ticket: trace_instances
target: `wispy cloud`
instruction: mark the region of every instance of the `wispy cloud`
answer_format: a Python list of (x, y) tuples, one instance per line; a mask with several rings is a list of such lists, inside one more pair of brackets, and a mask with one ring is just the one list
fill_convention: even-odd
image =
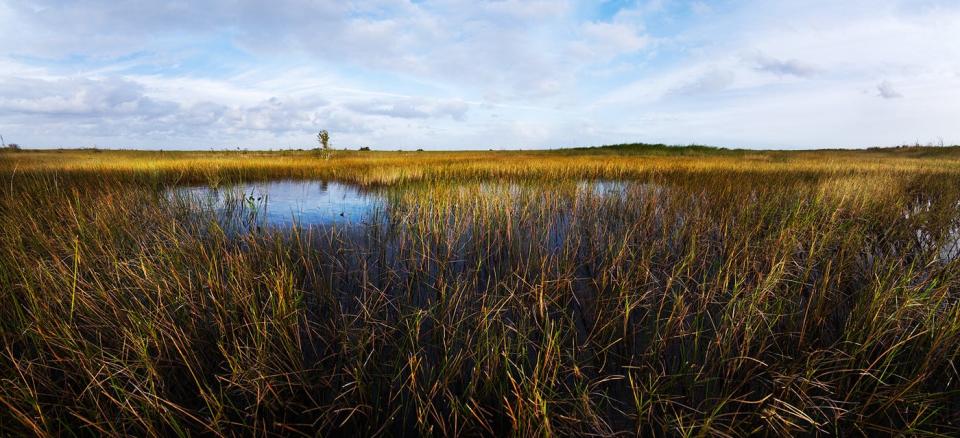
[(672, 94), (687, 95), (691, 95), (695, 96), (705, 94), (713, 93), (725, 90), (733, 84), (735, 80), (735, 73), (729, 70), (713, 68), (707, 71), (693, 79), (678, 86), (671, 91)]
[(807, 63), (794, 59), (783, 60), (774, 58), (762, 54), (758, 54), (753, 57), (754, 68), (759, 71), (771, 73), (782, 76), (794, 76), (804, 78), (808, 78), (817, 74), (820, 70), (816, 67)]
[(429, 101), (424, 99), (398, 98), (380, 98), (373, 100), (366, 100), (347, 103), (346, 107), (361, 114), (380, 115), (389, 117), (419, 119), (448, 117), (454, 120), (463, 121), (470, 106), (466, 102), (459, 100)]

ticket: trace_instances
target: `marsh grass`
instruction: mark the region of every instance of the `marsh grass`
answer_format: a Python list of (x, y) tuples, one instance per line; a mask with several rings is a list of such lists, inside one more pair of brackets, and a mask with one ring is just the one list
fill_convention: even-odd
[[(329, 161), (301, 157), (198, 154), (167, 158), (144, 153), (23, 153), (4, 163), (0, 201), (0, 430), (9, 435), (311, 435), (315, 433), (484, 435), (657, 434), (696, 436), (823, 434), (958, 434), (960, 399), (956, 362), (960, 344), (960, 263), (952, 249), (960, 220), (960, 173), (954, 158), (905, 158), (867, 153), (771, 154), (682, 157), (543, 154), (343, 154)], [(278, 178), (327, 177), (384, 188), (387, 201), (375, 220), (353, 226), (263, 228), (242, 199), (234, 199), (228, 213), (165, 194), (172, 184)], [(583, 179), (620, 181), (614, 190), (593, 190)]]

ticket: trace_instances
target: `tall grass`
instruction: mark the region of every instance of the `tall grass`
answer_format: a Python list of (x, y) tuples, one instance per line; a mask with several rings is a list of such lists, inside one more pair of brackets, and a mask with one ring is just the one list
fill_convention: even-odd
[[(445, 435), (654, 434), (713, 436), (816, 434), (957, 434), (960, 417), (960, 377), (955, 366), (960, 345), (960, 268), (955, 247), (960, 227), (960, 173), (953, 158), (915, 159), (866, 153), (778, 154), (681, 158), (535, 154), (375, 154), (311, 161), (304, 157), (264, 156), (114, 154), (112, 159), (64, 151), (72, 157), (22, 153), (0, 165), (0, 431), (7, 435), (186, 435), (441, 434)], [(382, 219), (359, 226), (275, 228), (245, 226), (243, 214), (228, 215), (166, 195), (168, 186), (187, 181), (209, 183), (274, 177), (328, 177), (387, 188)], [(623, 179), (611, 193), (593, 190), (582, 178)]]

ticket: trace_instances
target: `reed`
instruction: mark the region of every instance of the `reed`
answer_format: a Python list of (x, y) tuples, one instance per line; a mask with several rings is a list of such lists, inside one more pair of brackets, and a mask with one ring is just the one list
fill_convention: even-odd
[[(602, 435), (633, 434), (711, 436), (826, 434), (960, 434), (960, 384), (956, 364), (960, 347), (960, 253), (960, 153), (947, 151), (763, 152), (694, 150), (678, 154), (620, 148), (616, 151), (420, 153), (340, 153), (328, 161), (303, 153), (20, 152), (0, 155), (0, 427), (3, 435), (303, 435), (347, 433), (365, 435)], [(276, 178), (329, 178), (381, 189), (387, 200), (378, 219), (360, 226), (252, 227), (243, 202), (235, 198), (225, 213), (167, 193), (177, 183), (217, 184)], [(612, 197), (581, 182), (598, 179), (621, 181)]]

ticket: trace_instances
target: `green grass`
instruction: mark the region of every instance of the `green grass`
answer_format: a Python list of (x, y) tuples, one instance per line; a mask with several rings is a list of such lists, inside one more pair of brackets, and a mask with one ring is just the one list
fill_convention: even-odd
[(555, 153), (575, 155), (590, 154), (631, 155), (643, 155), (647, 156), (660, 155), (674, 156), (693, 155), (697, 156), (745, 153), (749, 151), (738, 149), (734, 150), (702, 145), (673, 146), (662, 144), (630, 143), (632, 144), (621, 144), (590, 147), (579, 147), (558, 149), (551, 152)]
[[(828, 434), (954, 435), (959, 433), (960, 263), (951, 249), (960, 226), (960, 155), (946, 151), (683, 152), (631, 148), (553, 152), (341, 152), (329, 161), (304, 153), (26, 151), (0, 154), (0, 429), (3, 435), (190, 435), (481, 434), (486, 435), (655, 434), (701, 436)], [(329, 178), (385, 189), (387, 222), (357, 228), (245, 229), (165, 194), (176, 183), (218, 184), (277, 178)], [(600, 196), (576, 185), (582, 178), (630, 180), (623, 196)]]

